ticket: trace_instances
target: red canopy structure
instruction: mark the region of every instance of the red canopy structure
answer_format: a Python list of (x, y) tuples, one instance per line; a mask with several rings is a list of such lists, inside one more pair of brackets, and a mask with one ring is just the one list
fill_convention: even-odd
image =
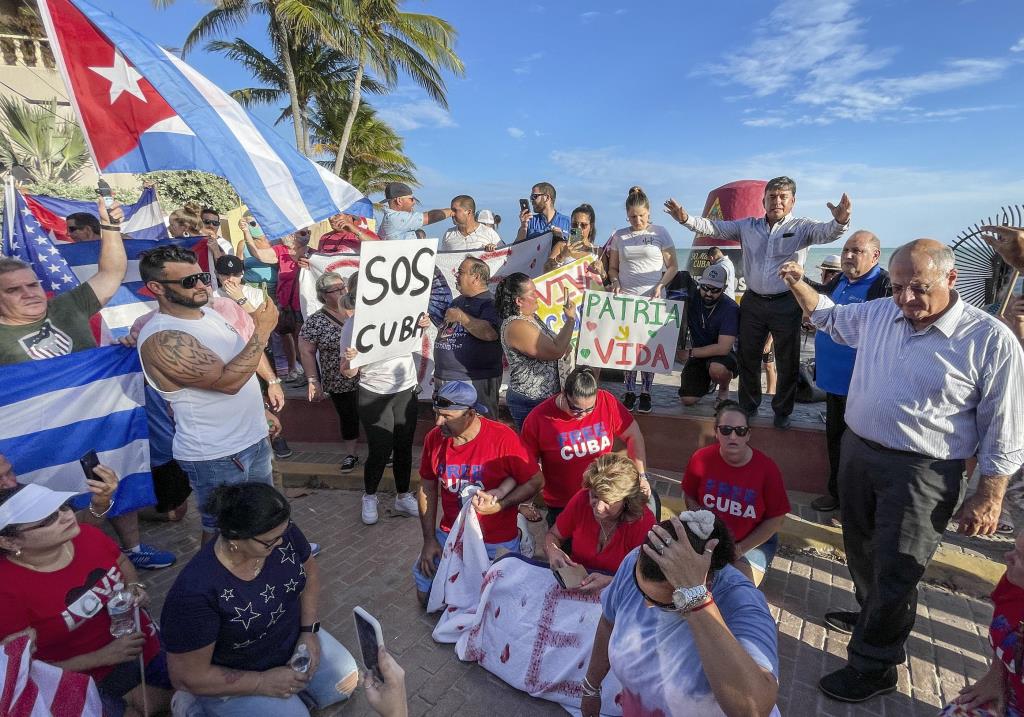
[[(733, 220), (764, 215), (763, 198), (766, 180), (737, 180), (709, 191), (702, 215), (703, 217), (714, 220)], [(743, 277), (742, 251), (739, 241), (725, 240), (701, 235), (696, 235), (687, 263), (687, 268), (694, 278), (699, 278), (709, 263), (706, 249), (716, 246), (722, 249), (735, 266), (737, 274), (737, 292), (742, 293), (745, 288), (745, 281)]]

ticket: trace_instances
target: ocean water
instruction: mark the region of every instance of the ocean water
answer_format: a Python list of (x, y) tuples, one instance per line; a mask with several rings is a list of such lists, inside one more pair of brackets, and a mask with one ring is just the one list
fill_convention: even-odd
[[(817, 267), (828, 255), (840, 253), (842, 242), (836, 242), (832, 245), (809, 247), (805, 267), (810, 276), (815, 280), (819, 279)], [(687, 267), (691, 248), (677, 248), (677, 263), (680, 268)], [(883, 247), (881, 249), (880, 263), (883, 268), (887, 267), (890, 258), (896, 247)]]

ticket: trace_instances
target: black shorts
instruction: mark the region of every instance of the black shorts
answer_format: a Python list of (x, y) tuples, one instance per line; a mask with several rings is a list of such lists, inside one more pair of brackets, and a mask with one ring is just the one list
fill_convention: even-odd
[(157, 500), (155, 508), (157, 512), (168, 512), (178, 507), (187, 500), (192, 491), (188, 478), (180, 466), (174, 459), (169, 462), (151, 469), (155, 493)]
[(736, 356), (731, 352), (723, 356), (718, 356), (706, 358), (696, 358), (688, 360), (681, 373), (681, 379), (679, 395), (687, 397), (701, 397), (707, 394), (714, 386), (709, 374), (709, 363), (717, 363), (723, 365), (735, 377), (738, 373), (738, 367)]

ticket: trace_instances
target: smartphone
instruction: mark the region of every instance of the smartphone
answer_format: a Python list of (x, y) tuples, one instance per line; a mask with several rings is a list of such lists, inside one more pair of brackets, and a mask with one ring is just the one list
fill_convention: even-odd
[(87, 480), (101, 480), (94, 474), (94, 470), (100, 463), (97, 452), (93, 449), (88, 452), (80, 458), (80, 463)]
[(569, 238), (570, 238), (570, 242), (575, 244), (582, 242), (582, 232), (579, 227), (571, 228)]
[(380, 623), (371, 615), (361, 607), (357, 606), (353, 609), (353, 614), (357, 638), (360, 645), (364, 666), (366, 670), (373, 673), (379, 681), (383, 681), (379, 663), (379, 648), (384, 645), (383, 635)]
[(568, 589), (574, 589), (579, 587), (582, 582), (588, 575), (586, 568), (581, 565), (567, 566), (553, 570), (556, 579), (563, 588)]
[(265, 236), (265, 234), (262, 230), (258, 223), (253, 219), (249, 219), (248, 222), (250, 229), (250, 235), (254, 238), (261, 238)]
[(530, 209), (529, 200), (527, 199), (521, 199), (519, 200), (521, 212), (523, 211), (527, 211)]
[(97, 185), (97, 194), (102, 197), (107, 208), (110, 209), (113, 207), (114, 201), (111, 188), (107, 182), (104, 179), (100, 178)]

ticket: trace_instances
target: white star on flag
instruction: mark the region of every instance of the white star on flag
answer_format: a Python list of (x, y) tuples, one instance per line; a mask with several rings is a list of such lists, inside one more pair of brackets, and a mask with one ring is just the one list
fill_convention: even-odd
[(115, 49), (112, 67), (92, 67), (88, 68), (111, 82), (110, 93), (110, 103), (112, 104), (126, 91), (144, 102), (148, 101), (138, 83), (143, 77), (137, 70), (129, 65), (121, 53)]

